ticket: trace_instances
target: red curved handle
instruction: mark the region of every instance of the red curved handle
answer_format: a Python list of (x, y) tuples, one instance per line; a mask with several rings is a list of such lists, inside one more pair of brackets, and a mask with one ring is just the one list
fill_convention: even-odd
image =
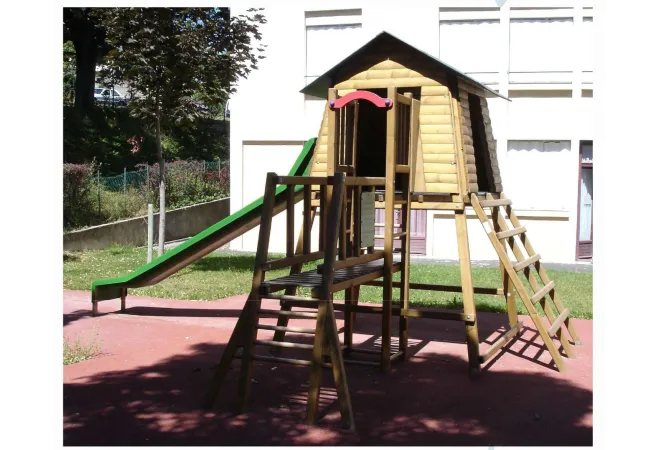
[(339, 99), (330, 101), (330, 109), (338, 109), (344, 106), (348, 103), (355, 100), (366, 100), (380, 108), (390, 108), (392, 105), (392, 101), (388, 98), (383, 98), (374, 93), (368, 91), (356, 90), (344, 96)]

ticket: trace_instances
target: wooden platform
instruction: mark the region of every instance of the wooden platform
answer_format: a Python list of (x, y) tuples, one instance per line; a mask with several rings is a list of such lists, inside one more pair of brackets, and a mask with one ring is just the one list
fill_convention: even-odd
[[(332, 291), (333, 293), (339, 291), (383, 277), (384, 271), (384, 264), (382, 260), (360, 264), (347, 268), (339, 269), (334, 272)], [(322, 286), (322, 275), (315, 270), (311, 270), (297, 274), (290, 275), (263, 282), (260, 288), (260, 294), (265, 295), (285, 289), (289, 287), (302, 287), (311, 288), (313, 293)], [(401, 263), (393, 263), (393, 273), (399, 272), (401, 268)]]

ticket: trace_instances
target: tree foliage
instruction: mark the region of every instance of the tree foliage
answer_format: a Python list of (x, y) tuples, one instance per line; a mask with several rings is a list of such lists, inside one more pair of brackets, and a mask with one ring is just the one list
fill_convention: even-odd
[(262, 45), (253, 50), (252, 42), (262, 40), (257, 26), (265, 22), (265, 18), (255, 10), (251, 10), (249, 15), (230, 17), (228, 8), (98, 8), (93, 13), (104, 27), (107, 42), (111, 49), (105, 57), (102, 76), (110, 84), (122, 84), (135, 94), (130, 106), (133, 114), (143, 118), (154, 125), (157, 121), (165, 128), (191, 122), (198, 116), (211, 116), (226, 101), (236, 81), (257, 67)]

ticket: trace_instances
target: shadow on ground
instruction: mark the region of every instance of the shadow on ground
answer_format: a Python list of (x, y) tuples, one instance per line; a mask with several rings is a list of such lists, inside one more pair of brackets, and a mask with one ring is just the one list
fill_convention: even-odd
[(386, 445), (592, 445), (592, 427), (588, 418), (592, 411), (592, 392), (548, 373), (494, 370), (487, 370), (480, 379), (471, 382), (467, 375), (465, 360), (452, 355), (417, 351), (427, 342), (411, 334), (411, 345), (418, 347), (408, 362), (394, 365), (393, 371), (385, 376), (372, 367), (347, 366), (348, 378), (356, 421), (357, 432), (351, 433), (340, 428), (338, 407), (331, 375), (325, 372), (321, 405), (324, 415), (316, 428), (303, 425), (309, 371), (305, 368), (256, 362), (251, 387), (251, 408), (249, 414), (233, 414), (237, 393), (238, 362), (234, 363), (213, 413), (200, 410), (201, 401), (224, 346), (206, 343), (192, 346), (189, 352), (146, 366), (124, 371), (110, 371), (93, 376), (81, 383), (65, 383), (64, 388), (64, 445), (285, 445), (289, 444)]

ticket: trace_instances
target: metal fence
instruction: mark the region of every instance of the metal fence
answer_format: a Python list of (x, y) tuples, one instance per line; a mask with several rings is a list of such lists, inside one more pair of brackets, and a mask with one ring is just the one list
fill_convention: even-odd
[[(134, 217), (146, 214), (147, 204), (153, 204), (154, 211), (159, 211), (159, 181), (160, 170), (158, 164), (149, 165), (135, 165), (144, 169), (130, 171), (124, 169), (123, 174), (112, 176), (101, 176), (99, 171), (95, 177), (96, 191), (95, 200), (98, 219), (103, 222)], [(166, 163), (165, 177), (167, 210), (218, 199), (229, 195), (229, 161), (178, 161)]]
[[(129, 188), (139, 189), (146, 185), (148, 181), (155, 175), (158, 176), (158, 164), (150, 165), (144, 164), (144, 169), (140, 170), (128, 171), (125, 167), (123, 174), (112, 176), (102, 177), (99, 173), (97, 178), (100, 186), (110, 191), (117, 192), (126, 192)], [(214, 161), (187, 161), (171, 163), (166, 163), (166, 174), (168, 170), (187, 171), (200, 171), (204, 174), (211, 173), (218, 173), (218, 177), (222, 177), (222, 169), (229, 169), (229, 162), (216, 160)]]

